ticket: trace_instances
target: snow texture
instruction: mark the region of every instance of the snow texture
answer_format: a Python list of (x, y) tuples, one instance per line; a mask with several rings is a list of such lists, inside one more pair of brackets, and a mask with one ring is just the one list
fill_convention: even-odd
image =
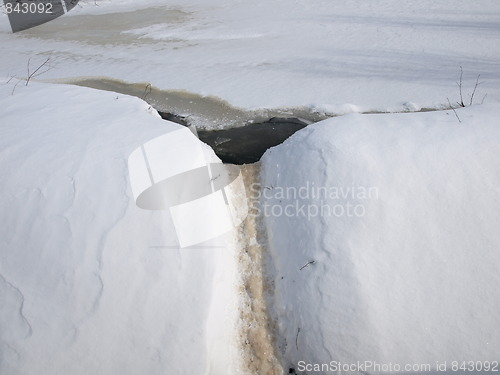
[[(220, 238), (202, 248), (180, 250), (168, 211), (146, 211), (135, 206), (128, 177), (127, 159), (133, 150), (150, 139), (179, 129), (180, 125), (165, 122), (145, 103), (135, 98), (88, 89), (57, 85), (19, 85), (12, 96), (13, 83), (0, 88), (0, 168), (0, 208), (0, 373), (8, 375), (54, 374), (124, 374), (205, 373), (211, 365), (223, 368), (229, 364), (234, 303), (231, 297), (233, 271), (230, 241)], [(199, 141), (193, 136), (185, 142), (199, 148)]]
[[(276, 297), (272, 305), (280, 336), (278, 344), (285, 365), (296, 366), (299, 361), (317, 362), (365, 360), (406, 363), (452, 360), (497, 360), (500, 352), (499, 316), (500, 138), (500, 2), (496, 0), (379, 0), (237, 0), (113, 0), (81, 1), (69, 14), (35, 28), (12, 34), (6, 14), (0, 11), (0, 78), (9, 84), (0, 85), (0, 351), (0, 375), (232, 374), (242, 354), (235, 338), (238, 300), (234, 241), (227, 235), (198, 248), (179, 250), (173, 224), (168, 212), (141, 210), (135, 205), (128, 178), (127, 159), (132, 151), (149, 140), (180, 128), (162, 120), (144, 101), (120, 94), (34, 81), (67, 82), (89, 77), (115, 79), (177, 93), (183, 104), (205, 104), (196, 94), (210, 96), (214, 111), (280, 108), (285, 114), (294, 109), (342, 116), (309, 126), (278, 147), (268, 150), (263, 160), (262, 204), (289, 214), (266, 216)], [(476, 79), (480, 76), (473, 106), (457, 110), (461, 123), (452, 111), (411, 114), (359, 115), (351, 112), (406, 111), (446, 107), (459, 100), (457, 81), (463, 67), (463, 97), (468, 104)], [(306, 197), (297, 199), (313, 211), (284, 211), (288, 197), (276, 195), (283, 186), (297, 192), (306, 185)], [(321, 206), (311, 192), (318, 187), (334, 188), (326, 201), (336, 207), (332, 215), (313, 215)], [(23, 80), (48, 58), (51, 69), (32, 79), (27, 88)], [(216, 158), (206, 146), (207, 158)]]
[(464, 95), (468, 95), (479, 73), (483, 82), (477, 96), (477, 103), (487, 94), (486, 101), (491, 102), (500, 99), (500, 4), (497, 0), (442, 0), (438, 1), (388, 0), (381, 1), (297, 0), (251, 0), (230, 2), (219, 0), (182, 0), (142, 1), (119, 0), (115, 1), (82, 2), (69, 13), (55, 21), (12, 35), (5, 16), (0, 15), (0, 44), (3, 56), (0, 62), (0, 72), (5, 75), (25, 75), (27, 61), (31, 56), (33, 66), (50, 55), (54, 68), (38, 79), (60, 79), (89, 76), (104, 76), (131, 82), (149, 82), (161, 89), (177, 89), (221, 98), (236, 106), (247, 108), (304, 107), (320, 112), (339, 113), (380, 110), (393, 111), (447, 105), (446, 97), (455, 102), (458, 95), (456, 83), (461, 65), (464, 71)]
[[(463, 123), (458, 122), (452, 111), (411, 114), (369, 115), (348, 115), (312, 125), (294, 135), (283, 144), (267, 151), (263, 158), (263, 185), (269, 187), (262, 199), (262, 211), (266, 203), (268, 214), (266, 220), (275, 273), (276, 295), (274, 305), (281, 333), (284, 358), (293, 366), (302, 360), (311, 363), (374, 361), (379, 363), (420, 364), (469, 360), (490, 361), (499, 360), (500, 346), (499, 326), (500, 270), (500, 128), (498, 123), (500, 104), (464, 108), (456, 111)], [(282, 214), (280, 209), (296, 203), (305, 207), (304, 212), (290, 208)], [(337, 209), (328, 211), (324, 206)]]

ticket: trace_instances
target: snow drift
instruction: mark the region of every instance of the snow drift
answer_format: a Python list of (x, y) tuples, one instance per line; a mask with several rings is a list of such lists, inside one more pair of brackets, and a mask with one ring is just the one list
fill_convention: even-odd
[(263, 183), (261, 207), (268, 229), (276, 289), (275, 312), (283, 339), (280, 343), (281, 353), (290, 366), (307, 363), (375, 361), (381, 364), (434, 364), (438, 361), (490, 361), (499, 359), (500, 347), (500, 287), (500, 159), (499, 104), (463, 108), (456, 111), (463, 123), (458, 122), (452, 111), (413, 114), (351, 115), (323, 121), (298, 132), (283, 144), (269, 150), (263, 157)]
[[(13, 83), (0, 87), (0, 191), (0, 373), (7, 375), (56, 374), (108, 374), (223, 373), (229, 365), (231, 356), (234, 304), (232, 298), (233, 257), (224, 238), (213, 240), (208, 249), (179, 249), (169, 212), (140, 210), (135, 205), (128, 178), (127, 159), (133, 150), (148, 140), (179, 129), (179, 125), (165, 122), (145, 103), (135, 98), (117, 94), (67, 86), (29, 84), (28, 88), (19, 84), (12, 96)], [(199, 147), (199, 141), (188, 131), (184, 143)], [(212, 151), (205, 146), (208, 157), (217, 160)]]

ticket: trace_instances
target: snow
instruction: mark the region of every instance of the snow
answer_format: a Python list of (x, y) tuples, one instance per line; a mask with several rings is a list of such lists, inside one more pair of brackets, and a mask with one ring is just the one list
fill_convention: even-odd
[[(298, 132), (282, 144), (267, 151), (262, 160), (262, 185), (270, 188), (261, 191), (261, 211), (267, 210), (266, 222), (276, 290), (273, 305), (279, 326), (282, 354), (289, 365), (297, 368), (299, 361), (314, 363), (372, 361), (382, 364), (432, 364), (455, 361), (498, 361), (500, 350), (499, 326), (500, 276), (500, 231), (500, 152), (499, 103), (458, 109), (460, 124), (452, 111), (411, 114), (348, 115), (314, 124)], [(287, 205), (306, 208), (291, 208), (282, 212)]]
[[(82, 0), (71, 12), (47, 24), (12, 35), (6, 14), (0, 16), (0, 101), (0, 373), (5, 375), (58, 374), (247, 374), (244, 356), (260, 343), (242, 347), (240, 327), (255, 328), (241, 317), (254, 305), (251, 293), (241, 296), (244, 278), (257, 279), (270, 294), (268, 307), (278, 331), (261, 333), (277, 337), (276, 349), (284, 367), (308, 363), (371, 361), (409, 364), (467, 360), (482, 361), (499, 360), (500, 210), (499, 116), (500, 108), (500, 2), (496, 0), (382, 0), (377, 2), (362, 0), (182, 0)], [(179, 125), (163, 121), (145, 102), (127, 95), (53, 83), (74, 83), (83, 80), (121, 89), (140, 97), (149, 82), (154, 88), (149, 95), (190, 117), (199, 126), (216, 128), (260, 120), (280, 114), (314, 119), (340, 115), (305, 128), (281, 145), (269, 150), (263, 158), (260, 196), (269, 243), (268, 276), (272, 282), (265, 286), (253, 263), (250, 275), (238, 275), (243, 241), (255, 247), (259, 233), (245, 239), (244, 228), (191, 248), (180, 248), (179, 231), (169, 212), (139, 209), (129, 168), (130, 154), (150, 141), (178, 131), (181, 139), (176, 159), (160, 146), (157, 157), (179, 167), (202, 146), (206, 162), (218, 162), (212, 151)], [(463, 68), (463, 99), (468, 104), (479, 75), (474, 104), (468, 108), (421, 113), (358, 114), (364, 112), (408, 112), (447, 108), (461, 97), (456, 83)], [(49, 57), (48, 69), (25, 86), (24, 79)], [(241, 216), (247, 213), (243, 203), (231, 208)], [(246, 178), (255, 179), (256, 165)]]
[(344, 114), (347, 108), (353, 111), (399, 111), (411, 108), (441, 107), (447, 105), (447, 98), (456, 102), (458, 95), (456, 83), (461, 65), (464, 71), (464, 95), (469, 95), (478, 74), (483, 82), (477, 94), (477, 104), (487, 93), (486, 103), (499, 100), (500, 74), (500, 5), (496, 0), (462, 1), (359, 1), (301, 1), (259, 0), (231, 2), (216, 0), (165, 1), (114, 1), (82, 2), (67, 15), (37, 28), (14, 34), (10, 32), (6, 17), (0, 18), (1, 74), (24, 76), (27, 61), (31, 56), (34, 64), (50, 55), (55, 68), (38, 78), (47, 80), (92, 76), (108, 77), (131, 82), (149, 82), (163, 90), (180, 90), (217, 97), (243, 108), (285, 108), (306, 107), (313, 111)]
[[(234, 266), (231, 237), (220, 237), (197, 248), (179, 250), (173, 224), (168, 212), (142, 210), (135, 205), (128, 176), (127, 159), (134, 149), (153, 138), (184, 129), (179, 125), (165, 122), (140, 99), (71, 86), (30, 84), (17, 86), (12, 96), (13, 83), (0, 87), (0, 172), (2, 176), (0, 204), (0, 373), (5, 374), (119, 374), (209, 373), (209, 367), (228, 368), (231, 359), (232, 331), (236, 302), (232, 293)], [(183, 140), (186, 147), (199, 148), (201, 143), (188, 131)], [(216, 158), (210, 148), (205, 147), (214, 162)]]

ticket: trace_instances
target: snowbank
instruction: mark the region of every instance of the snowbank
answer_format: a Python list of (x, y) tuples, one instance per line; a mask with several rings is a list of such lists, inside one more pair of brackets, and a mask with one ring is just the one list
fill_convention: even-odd
[[(233, 276), (232, 247), (223, 237), (212, 241), (209, 248), (179, 249), (169, 212), (141, 210), (135, 205), (129, 182), (127, 160), (133, 150), (153, 138), (180, 129), (179, 125), (165, 122), (141, 100), (112, 93), (67, 86), (31, 84), (27, 87), (19, 84), (12, 96), (13, 83), (0, 87), (0, 191), (0, 374), (163, 374), (167, 373), (220, 374), (230, 366), (234, 309), (232, 297)], [(188, 131), (184, 143), (199, 147), (199, 141)], [(215, 160), (213, 152), (206, 148), (207, 153)]]
[(288, 365), (305, 370), (305, 364), (339, 361), (348, 365), (360, 361), (375, 361), (380, 364), (432, 364), (455, 361), (499, 361), (500, 345), (500, 287), (500, 128), (498, 124), (500, 104), (469, 107), (458, 110), (459, 122), (452, 111), (412, 114), (376, 115), (349, 115), (317, 123), (298, 132), (283, 144), (269, 150), (263, 157), (263, 186), (261, 211), (268, 210), (266, 219), (275, 274), (275, 311), (283, 339), (279, 347)]

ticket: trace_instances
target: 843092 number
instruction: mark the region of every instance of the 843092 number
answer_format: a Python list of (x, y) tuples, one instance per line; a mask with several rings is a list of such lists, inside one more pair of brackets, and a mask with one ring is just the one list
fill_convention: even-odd
[(16, 13), (17, 14), (52, 14), (53, 4), (51, 3), (38, 3), (34, 2), (26, 3), (21, 3), (18, 2), (14, 3), (5, 3), (5, 9), (8, 14)]
[(476, 372), (500, 372), (499, 362), (497, 361), (453, 361), (451, 364), (451, 371)]

